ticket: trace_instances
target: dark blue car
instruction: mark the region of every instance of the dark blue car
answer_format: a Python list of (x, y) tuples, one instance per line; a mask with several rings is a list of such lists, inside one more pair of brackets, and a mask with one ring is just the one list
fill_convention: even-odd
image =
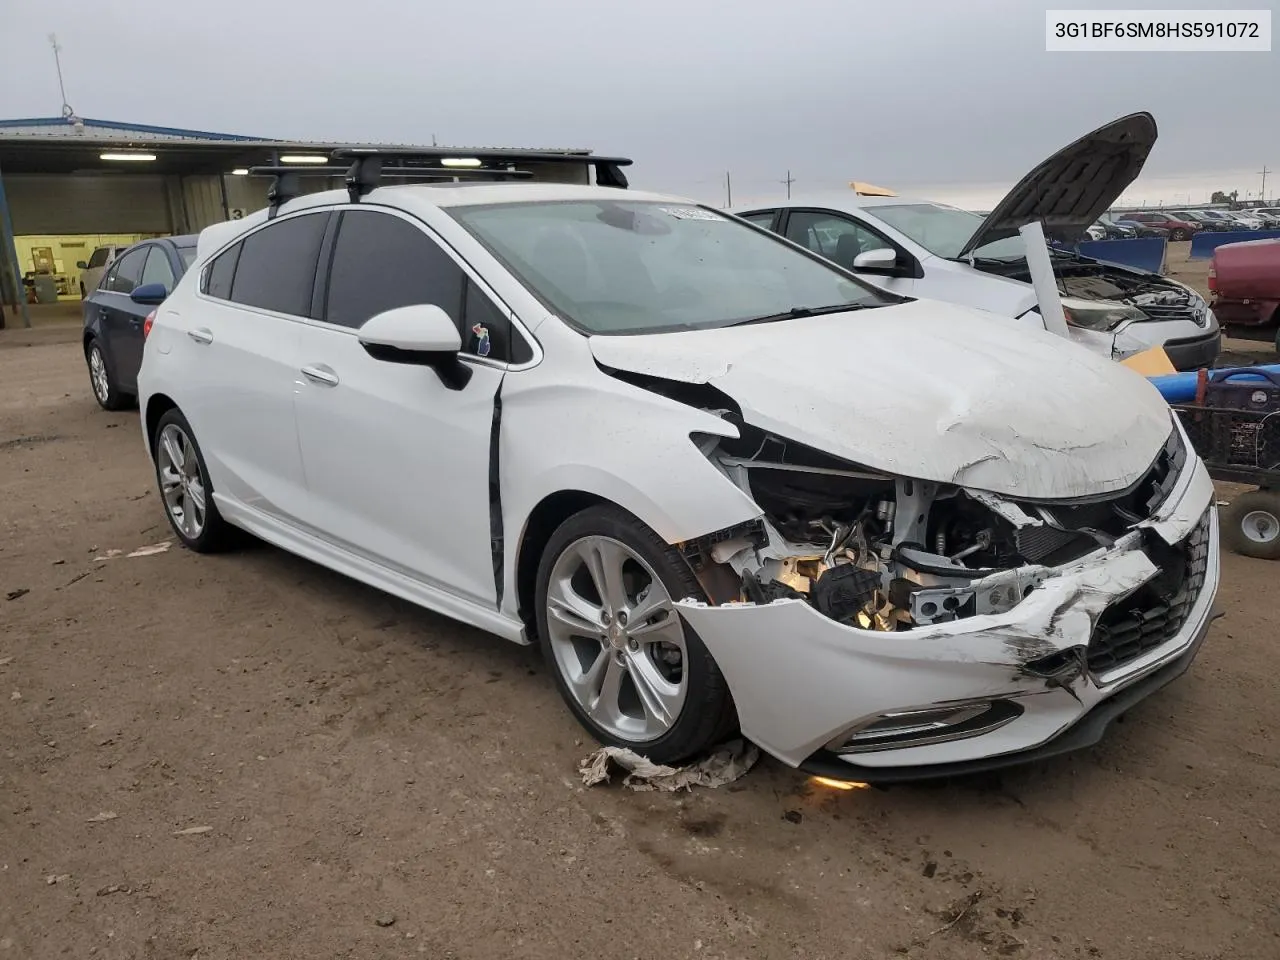
[(104, 409), (119, 411), (134, 402), (137, 375), (141, 364), (147, 318), (172, 290), (195, 257), (197, 236), (189, 235), (148, 240), (137, 243), (117, 258), (93, 291), (85, 297), (83, 344), (94, 396)]

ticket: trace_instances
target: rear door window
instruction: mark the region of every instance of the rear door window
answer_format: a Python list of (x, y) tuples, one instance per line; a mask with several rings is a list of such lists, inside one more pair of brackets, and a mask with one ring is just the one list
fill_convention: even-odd
[(239, 257), (234, 269), (230, 300), (244, 305), (296, 316), (309, 316), (318, 257), (329, 214), (325, 212), (302, 215), (273, 223), (246, 237), (239, 245)]

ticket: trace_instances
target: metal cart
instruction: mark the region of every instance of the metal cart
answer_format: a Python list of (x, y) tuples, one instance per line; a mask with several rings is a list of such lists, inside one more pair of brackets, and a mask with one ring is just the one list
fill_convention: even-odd
[(1173, 404), (1194, 448), (1204, 461), (1211, 477), (1217, 480), (1255, 485), (1258, 489), (1237, 496), (1221, 514), (1221, 531), (1224, 542), (1232, 551), (1251, 557), (1274, 560), (1280, 559), (1280, 384), (1253, 383), (1249, 409), (1216, 405), (1222, 398), (1208, 395), (1206, 404)]

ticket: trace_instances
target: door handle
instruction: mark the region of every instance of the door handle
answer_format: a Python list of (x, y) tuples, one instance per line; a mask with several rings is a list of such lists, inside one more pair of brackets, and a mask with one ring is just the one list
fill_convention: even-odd
[(193, 340), (201, 344), (207, 344), (212, 343), (214, 338), (212, 332), (205, 328), (192, 329), (187, 331), (188, 336)]
[(338, 385), (339, 381), (338, 375), (330, 368), (323, 366), (305, 366), (301, 368), (302, 374), (312, 381), (319, 384), (327, 386), (334, 386)]

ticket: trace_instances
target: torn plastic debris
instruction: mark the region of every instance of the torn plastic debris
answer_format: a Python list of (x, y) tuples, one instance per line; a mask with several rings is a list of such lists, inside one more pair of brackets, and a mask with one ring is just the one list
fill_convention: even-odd
[(610, 780), (611, 765), (626, 772), (622, 785), (637, 791), (674, 791), (697, 786), (715, 788), (739, 779), (753, 767), (759, 758), (759, 749), (748, 741), (737, 739), (723, 744), (702, 760), (694, 764), (678, 767), (656, 764), (628, 749), (617, 747), (602, 747), (583, 760), (579, 768), (584, 785), (590, 786)]
[(104, 554), (93, 557), (95, 561), (105, 561), (121, 557), (130, 558), (136, 558), (154, 555), (168, 551), (173, 541), (164, 541), (159, 543), (138, 548), (126, 554), (122, 549), (108, 549)]

